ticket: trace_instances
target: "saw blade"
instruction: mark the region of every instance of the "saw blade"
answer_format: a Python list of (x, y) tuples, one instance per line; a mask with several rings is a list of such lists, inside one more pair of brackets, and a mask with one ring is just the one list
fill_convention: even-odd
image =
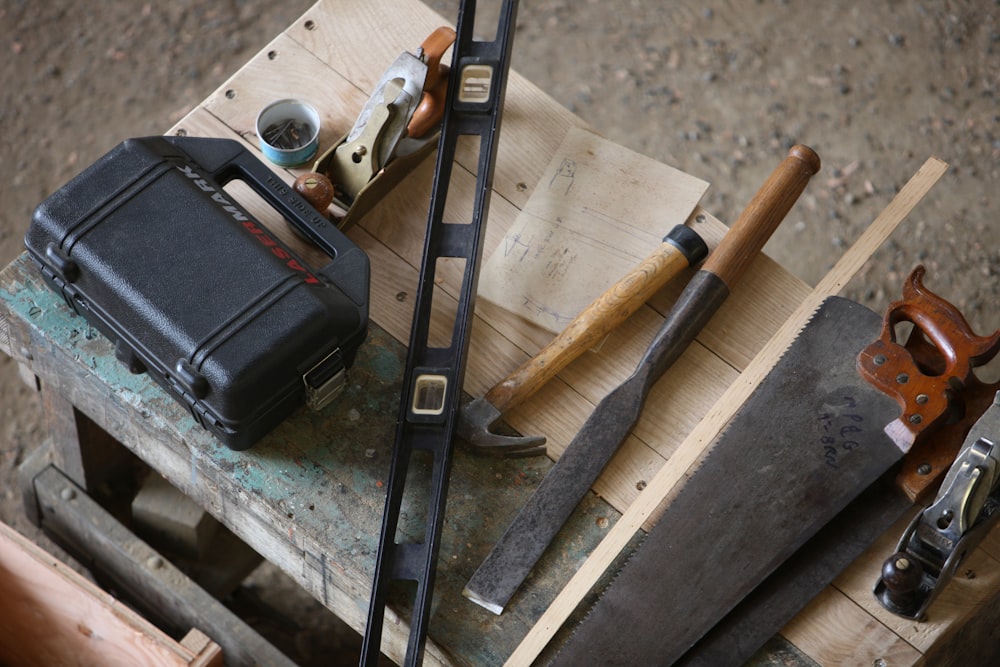
[(912, 507), (912, 502), (893, 485), (894, 472), (881, 478), (853, 501), (759, 585), (690, 649), (675, 665), (686, 667), (718, 667), (725, 664), (742, 665), (748, 660), (820, 592)]
[(800, 546), (900, 459), (904, 453), (882, 431), (900, 412), (894, 401), (867, 384), (855, 371), (858, 352), (879, 334), (882, 318), (864, 306), (836, 296), (825, 300), (785, 353), (689, 474), (687, 482), (675, 494), (660, 520), (556, 656), (553, 665), (672, 664)]

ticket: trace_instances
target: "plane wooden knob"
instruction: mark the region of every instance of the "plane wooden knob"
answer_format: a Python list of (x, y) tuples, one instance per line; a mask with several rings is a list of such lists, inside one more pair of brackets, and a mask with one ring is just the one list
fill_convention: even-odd
[(298, 177), (292, 185), (295, 191), (320, 212), (324, 214), (335, 198), (335, 188), (330, 179), (324, 175), (314, 172), (309, 172)]
[(923, 568), (919, 561), (905, 553), (900, 552), (892, 554), (884, 563), (882, 569), (882, 579), (885, 585), (885, 594), (884, 601), (891, 610), (898, 610), (904, 613), (909, 613), (918, 606), (918, 595), (923, 578)]

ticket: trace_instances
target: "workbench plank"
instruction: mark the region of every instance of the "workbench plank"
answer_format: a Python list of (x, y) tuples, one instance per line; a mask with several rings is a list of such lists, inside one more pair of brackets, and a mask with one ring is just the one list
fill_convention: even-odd
[[(761, 256), (747, 281), (749, 288), (736, 293), (729, 311), (713, 319), (703, 336), (715, 346), (708, 352), (697, 350), (699, 373), (671, 372), (671, 390), (657, 390), (635, 431), (639, 439), (665, 458), (735, 377), (721, 360), (742, 368), (777, 328), (808, 288), (771, 260)], [(587, 354), (562, 372), (565, 388), (550, 397), (545, 405), (560, 404), (560, 414), (547, 416), (526, 406), (508, 415), (508, 422), (520, 431), (544, 433), (550, 440), (550, 456), (557, 456), (568, 444), (596, 402), (631, 373), (684, 281), (679, 280), (666, 295), (657, 295), (660, 314), (646, 308), (621, 327), (596, 354)], [(432, 159), (425, 160), (358, 225), (371, 234), (375, 243), (353, 231), (352, 236), (372, 257), (372, 319), (402, 341), (407, 340), (410, 315), (393, 308), (393, 321), (384, 321), (375, 304), (407, 304), (415, 281), (405, 279), (406, 267), (395, 262), (400, 258), (416, 272), (421, 257), (426, 218), (425, 204), (433, 178)], [(308, 32), (295, 38), (315, 49), (316, 33), (324, 32), (323, 43), (342, 45), (354, 35), (324, 33), (334, 28), (310, 14), (315, 29), (305, 31), (300, 20), (290, 32), (271, 43), (206, 101), (206, 108), (225, 125), (243, 136), (255, 117), (245, 93), (238, 96), (239, 105), (225, 95), (227, 91), (263, 91), (285, 71), (298, 72), (315, 67), (313, 55), (290, 44), (287, 36), (296, 30)], [(483, 347), (476, 342), (480, 332), (498, 331), (529, 355), (548, 342), (549, 334), (525, 327), (523, 319), (479, 301), (465, 388), (471, 395), (481, 395), (528, 356), (504, 366), (496, 360), (509, 358), (509, 351), (498, 356), (492, 340)], [(636, 485), (653, 474), (647, 464), (636, 470), (628, 456), (618, 456), (597, 488), (615, 507), (624, 508), (637, 492)], [(507, 196), (493, 197), (485, 246), (496, 248), (520, 212)], [(341, 71), (330, 78), (338, 84), (348, 77), (360, 77), (350, 58), (328, 45), (318, 58)], [(725, 233), (726, 226), (699, 209), (692, 223), (713, 247)], [(516, 113), (505, 121), (500, 144), (514, 143), (538, 121), (526, 124), (525, 114)], [(471, 199), (475, 180), (467, 165), (456, 172), (449, 198)], [(298, 73), (280, 87), (281, 94), (307, 96), (316, 84)], [(386, 49), (384, 62), (376, 62), (377, 48), (365, 62), (373, 81), (406, 44)], [(508, 101), (513, 108), (527, 97), (536, 105), (542, 99), (513, 79), (508, 89)], [(451, 274), (440, 283), (446, 292), (457, 295), (459, 279)], [(748, 317), (757, 298), (768, 297), (767, 307)], [(225, 128), (194, 128), (194, 133), (225, 133)], [(655, 462), (639, 445), (639, 461)], [(259, 95), (249, 101), (262, 106), (270, 100)], [(282, 170), (287, 181), (301, 170)], [(533, 134), (528, 143), (536, 143), (539, 137)], [(545, 163), (534, 153), (533, 162)]]
[[(409, 319), (406, 313), (395, 312), (403, 321), (385, 322), (373, 306), (412, 292), (413, 281), (401, 279), (407, 268), (382, 259), (402, 258), (416, 270), (422, 251), (422, 231), (426, 225), (420, 203), (426, 200), (434, 174), (428, 159), (359, 224), (392, 252), (380, 253), (373, 246), (362, 244), (373, 260), (372, 318), (400, 340), (407, 340)], [(630, 373), (662, 320), (662, 313), (658, 319), (647, 315), (638, 337), (634, 318), (596, 355), (587, 355), (564, 371), (570, 391), (554, 400), (576, 401), (577, 393), (593, 405)], [(753, 352), (760, 348), (795, 302), (787, 299), (782, 307), (770, 304), (754, 317), (742, 317), (734, 323), (718, 317), (709, 325), (707, 336), (716, 341), (715, 356), (745, 364)], [(675, 448), (685, 430), (674, 421), (661, 421), (661, 415), (685, 415), (684, 427), (691, 427), (701, 415), (680, 404), (669, 411), (648, 410), (636, 432), (663, 457)], [(688, 376), (673, 394), (690, 398), (689, 404), (710, 405), (733, 379), (732, 374), (720, 364), (700, 374)], [(505, 367), (497, 365), (493, 345), (486, 345), (486, 357), (478, 346), (472, 349), (465, 390), (479, 396), (527, 357)], [(297, 56), (292, 46), (279, 46), (278, 41), (229, 81), (225, 89), (255, 90), (265, 86), (275, 62), (266, 55), (276, 49), (287, 64)], [(536, 425), (514, 413), (509, 422), (524, 433), (529, 428), (548, 435), (554, 457), (566, 447), (590, 410), (582, 405), (576, 420)], [(502, 310), (478, 307), (477, 316), (531, 353), (548, 340), (526, 340), (517, 334), (526, 331), (521, 320)], [(768, 294), (768, 280), (795, 295), (808, 289), (764, 256), (754, 268), (764, 284), (746, 294)], [(487, 245), (496, 245), (518, 214), (507, 199), (495, 197), (487, 230)], [(616, 473), (622, 457), (610, 466), (611, 477), (623, 480), (622, 485), (602, 483), (612, 503), (620, 508), (634, 496), (636, 483), (646, 476)], [(226, 126), (241, 127), (253, 116), (225, 98), (221, 99), (210, 99), (206, 108), (221, 116)], [(712, 246), (724, 235), (726, 226), (702, 212), (696, 225)], [(459, 170), (459, 182), (469, 194), (474, 180), (469, 170)], [(443, 285), (452, 294), (457, 293), (458, 280), (445, 278)], [(480, 372), (480, 359), (486, 359), (493, 371), (485, 375)], [(385, 273), (400, 281), (384, 285), (379, 281)], [(263, 77), (256, 84), (243, 81), (243, 77)], [(508, 130), (517, 123), (506, 123), (504, 141)], [(743, 310), (754, 308), (743, 300)], [(208, 128), (194, 128), (199, 134)], [(672, 299), (680, 292), (675, 286)], [(659, 404), (654, 396), (650, 405)], [(285, 175), (289, 180), (296, 170)], [(190, 126), (191, 119), (180, 124)], [(216, 127), (214, 133), (226, 130)]]
[(900, 666), (917, 664), (921, 657), (921, 653), (868, 614), (850, 599), (832, 587), (827, 587), (782, 630), (781, 634), (806, 655), (821, 665), (885, 665)]
[[(237, 133), (253, 142), (253, 123), (260, 108), (283, 95), (314, 101), (326, 126), (335, 125), (334, 137), (347, 132), (365, 99), (355, 93), (371, 88), (388, 65), (408, 46), (405, 35), (428, 34), (443, 20), (424, 6), (399, 8), (386, 0), (338, 3), (335, 16), (327, 16), (319, 3), (283, 35), (275, 39), (208, 98), (203, 106)], [(507, 94), (496, 172), (508, 168), (519, 172), (513, 187), (505, 188), (499, 176), (494, 179), (494, 192), (484, 243), (484, 258), (492, 254), (514, 222), (548, 165), (548, 156), (554, 154), (571, 127), (591, 129), (531, 84), (512, 71)], [(769, 259), (762, 257), (748, 274), (745, 298), (734, 298), (708, 326), (702, 338), (710, 348), (737, 368), (743, 368), (786, 318), (796, 303), (809, 291), (807, 286)], [(427, 159), (373, 210), (360, 224), (413, 266), (419, 266), (426, 223), (426, 203), (433, 176), (433, 159)], [(507, 312), (479, 307), (476, 312), (532, 355), (552, 337), (539, 328), (529, 342), (517, 337), (525, 322)], [(474, 190), (476, 159), (469, 151), (459, 152), (456, 159), (462, 168), (449, 193), (449, 200), (463, 200), (458, 205), (466, 208)], [(695, 226), (713, 249), (728, 228), (699, 208)], [(668, 310), (680, 287), (674, 287), (651, 300), (662, 313)], [(447, 280), (444, 285), (454, 296), (458, 289), (458, 280)], [(358, 40), (367, 35), (379, 35), (371, 44), (359, 45)], [(391, 15), (389, 27), (379, 20)], [(306, 169), (294, 169), (287, 173), (300, 174)], [(303, 26), (312, 20), (312, 31)], [(330, 146), (321, 142), (321, 151)]]
[[(593, 488), (620, 511), (627, 506), (679, 443), (682, 436), (702, 418), (709, 405), (734, 381), (738, 373), (715, 354), (696, 343), (649, 395), (649, 405), (665, 407), (645, 411), (634, 432)], [(562, 379), (552, 380), (550, 389), (510, 415), (507, 421), (521, 432), (544, 434), (548, 438), (551, 457), (560, 455), (600, 399), (632, 371), (664, 317), (646, 306), (608, 336), (601, 353), (587, 353), (563, 372)], [(402, 219), (412, 208), (405, 202), (420, 185), (430, 186), (430, 172), (423, 184), (418, 180), (423, 174), (414, 173), (407, 187), (397, 188), (362, 225), (350, 231), (351, 238), (368, 253), (372, 264), (371, 316), (399, 341), (407, 341), (412, 317), (409, 308), (415, 289), (418, 270), (373, 236), (365, 233), (372, 226), (387, 239), (399, 239), (401, 235), (385, 230), (381, 221)], [(498, 378), (528, 358), (491, 327), (476, 317), (465, 388), (472, 394), (483, 394), (491, 385), (480, 378)], [(317, 268), (326, 260), (297, 237), (273, 210), (262, 203), (243, 202), (254, 216), (303, 254)], [(224, 136), (233, 130), (206, 111), (196, 110), (172, 129), (194, 136)], [(767, 258), (760, 258), (766, 268), (769, 263), (776, 278), (783, 272)], [(290, 183), (296, 170), (279, 170), (279, 175)], [(257, 151), (248, 137), (236, 138), (243, 141), (251, 151)], [(561, 410), (551, 410), (550, 405), (559, 405)], [(491, 367), (488, 373), (482, 367), (483, 363)], [(722, 237), (717, 231), (708, 236)], [(504, 209), (510, 205), (500, 199)]]

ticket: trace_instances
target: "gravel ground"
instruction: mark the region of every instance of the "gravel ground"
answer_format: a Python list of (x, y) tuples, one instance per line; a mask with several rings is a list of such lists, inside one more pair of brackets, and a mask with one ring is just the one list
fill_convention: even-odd
[[(845, 293), (880, 311), (898, 294), (902, 280), (918, 262), (928, 266), (927, 286), (959, 305), (980, 334), (1000, 327), (1000, 237), (998, 179), (1000, 161), (1000, 2), (948, 0), (872, 3), (784, 0), (679, 1), (521, 0), (513, 66), (610, 139), (711, 182), (704, 205), (724, 221), (732, 221), (793, 143), (808, 143), (822, 156), (824, 167), (765, 250), (806, 281), (814, 284), (930, 155), (950, 163), (949, 172)], [(0, 0), (2, 161), (0, 165), (0, 262), (5, 264), (19, 253), (32, 209), (59, 186), (124, 138), (163, 132), (313, 3), (306, 1), (179, 0), (167, 3)], [(15, 366), (0, 354), (0, 519), (34, 536), (22, 512), (13, 472), (42, 434), (37, 396), (18, 379)], [(315, 622), (285, 633), (304, 665), (332, 645), (321, 613)], [(428, 4), (453, 21), (456, 0), (429, 0)], [(265, 571), (258, 592), (280, 584)]]

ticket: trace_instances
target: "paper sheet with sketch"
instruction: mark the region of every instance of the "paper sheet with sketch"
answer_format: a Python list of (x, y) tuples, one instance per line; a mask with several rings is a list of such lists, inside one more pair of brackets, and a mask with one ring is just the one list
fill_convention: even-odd
[(577, 314), (656, 247), (673, 226), (685, 222), (708, 187), (709, 183), (583, 130), (573, 128), (568, 133), (514, 224), (481, 270), (478, 296), (530, 320), (554, 334), (562, 330)]

